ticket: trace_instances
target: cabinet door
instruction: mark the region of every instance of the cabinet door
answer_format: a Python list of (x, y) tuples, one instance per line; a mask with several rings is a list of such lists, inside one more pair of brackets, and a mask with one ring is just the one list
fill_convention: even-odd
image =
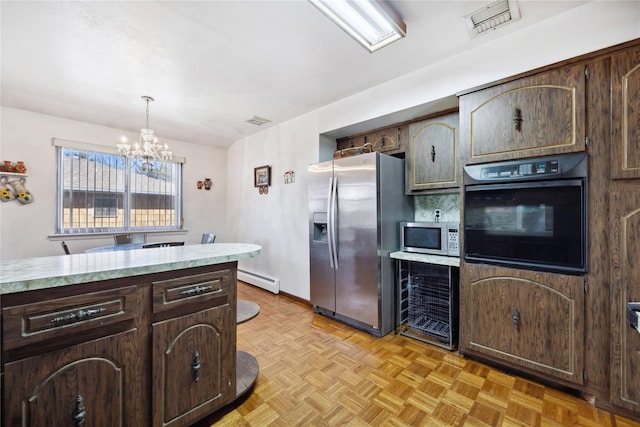
[(421, 191), (432, 189), (458, 187), (456, 149), (457, 141), (458, 114), (454, 113), (441, 117), (413, 123), (409, 127), (409, 143), (407, 149), (405, 169), (406, 173), (405, 182), (407, 195)]
[(579, 384), (583, 383), (584, 283), (581, 277), (486, 266), (474, 264), (464, 264), (467, 275), (462, 303), (467, 322), (461, 325), (464, 329), (461, 347), (465, 350), (488, 356), (514, 366), (520, 366)]
[(612, 193), (610, 198), (611, 210), (611, 317), (612, 321), (611, 380), (611, 397), (614, 404), (640, 413), (640, 333), (626, 322), (627, 303), (634, 302), (640, 303), (640, 269), (638, 265), (640, 258), (640, 185), (633, 188)]
[(636, 47), (612, 56), (611, 62), (612, 72), (612, 116), (613, 120), (612, 139), (612, 178), (640, 178), (640, 47)]
[(392, 127), (390, 128), (386, 128), (372, 133), (369, 137), (374, 151), (385, 152), (397, 151), (400, 147), (401, 135), (401, 127)]
[(140, 426), (145, 424), (141, 407), (142, 392), (136, 386), (136, 378), (141, 371), (137, 357), (138, 338), (134, 330), (77, 345), (65, 349), (28, 358), (6, 364), (4, 388), (11, 391), (5, 394), (5, 426), (49, 427), (86, 426), (97, 427)]
[(153, 426), (183, 426), (188, 425), (228, 403), (235, 397), (235, 368), (236, 364), (235, 341), (235, 318), (232, 318), (232, 308), (230, 303), (217, 307), (153, 324)]
[(461, 127), (464, 133), (463, 139), (468, 146), (469, 163), (475, 163), (580, 151), (585, 150), (585, 66), (580, 64), (542, 73), (460, 96)]

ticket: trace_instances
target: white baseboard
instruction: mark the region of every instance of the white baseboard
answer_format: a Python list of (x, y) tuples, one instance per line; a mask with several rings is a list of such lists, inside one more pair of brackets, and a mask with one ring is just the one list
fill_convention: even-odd
[(238, 268), (237, 275), (237, 279), (247, 283), (253, 285), (271, 292), (275, 294), (279, 293), (280, 280), (244, 270)]

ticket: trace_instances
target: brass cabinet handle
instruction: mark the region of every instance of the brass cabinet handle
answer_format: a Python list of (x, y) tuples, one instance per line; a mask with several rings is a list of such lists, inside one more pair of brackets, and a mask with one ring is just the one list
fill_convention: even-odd
[(513, 325), (516, 330), (519, 330), (520, 320), (520, 315), (517, 307), (514, 307), (513, 318)]
[(200, 381), (199, 380), (199, 371), (201, 367), (200, 360), (199, 352), (195, 351), (193, 358), (192, 366), (193, 372), (193, 380), (196, 382)]
[(51, 320), (51, 323), (56, 323), (74, 321), (81, 321), (88, 317), (93, 317), (107, 311), (106, 308), (101, 307), (96, 309), (80, 309), (74, 312), (61, 316), (56, 317)]
[(195, 287), (185, 290), (181, 291), (179, 295), (190, 295), (203, 293), (208, 291), (212, 289), (211, 285), (202, 286), (196, 285)]
[(75, 407), (73, 412), (73, 416), (75, 427), (85, 427), (85, 420), (86, 412), (84, 402), (82, 395), (78, 395), (76, 399)]
[(522, 118), (522, 114), (521, 109), (517, 108), (514, 111), (513, 115), (513, 119), (514, 127), (516, 131), (520, 131), (521, 129), (521, 124), (523, 120)]

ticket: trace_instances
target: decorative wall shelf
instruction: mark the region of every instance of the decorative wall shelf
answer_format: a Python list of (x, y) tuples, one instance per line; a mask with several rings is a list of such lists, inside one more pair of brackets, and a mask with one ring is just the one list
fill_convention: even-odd
[(4, 172), (0, 171), (0, 176), (9, 178), (10, 177), (24, 177), (24, 178), (28, 177), (28, 174), (23, 173), (9, 172)]

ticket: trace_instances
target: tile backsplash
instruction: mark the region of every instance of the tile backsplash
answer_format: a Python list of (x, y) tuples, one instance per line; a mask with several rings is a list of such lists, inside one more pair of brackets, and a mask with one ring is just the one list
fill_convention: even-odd
[(415, 196), (414, 202), (415, 214), (415, 222), (428, 222), (435, 221), (435, 210), (440, 208), (441, 214), (440, 222), (460, 222), (460, 196), (458, 192), (453, 194), (442, 194)]

